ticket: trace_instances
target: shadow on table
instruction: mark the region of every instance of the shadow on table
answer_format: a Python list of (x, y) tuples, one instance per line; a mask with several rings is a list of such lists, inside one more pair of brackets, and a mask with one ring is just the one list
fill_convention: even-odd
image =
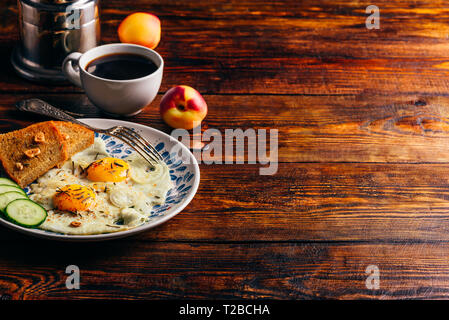
[(14, 265), (39, 266), (54, 266), (75, 264), (79, 263), (88, 264), (93, 264), (97, 261), (111, 260), (115, 257), (122, 257), (127, 255), (130, 251), (131, 242), (126, 239), (136, 240), (137, 236), (124, 239), (120, 239), (98, 242), (70, 242), (56, 241), (41, 239), (17, 233), (4, 227), (0, 227), (0, 258), (3, 264), (8, 261)]

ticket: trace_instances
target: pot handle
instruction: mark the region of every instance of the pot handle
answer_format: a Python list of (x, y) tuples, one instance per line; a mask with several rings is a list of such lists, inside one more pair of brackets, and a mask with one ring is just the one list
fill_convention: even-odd
[(67, 56), (64, 60), (62, 66), (62, 68), (63, 72), (67, 79), (75, 85), (82, 88), (82, 84), (80, 76), (80, 72), (79, 61), (82, 55), (82, 53), (77, 52), (73, 52)]

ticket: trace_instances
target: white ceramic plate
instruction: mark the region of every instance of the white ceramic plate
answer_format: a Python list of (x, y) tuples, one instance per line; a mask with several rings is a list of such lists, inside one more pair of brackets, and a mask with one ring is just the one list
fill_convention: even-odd
[[(124, 121), (109, 119), (80, 119), (81, 121), (94, 127), (105, 129), (119, 125), (125, 126), (135, 130), (145, 138), (159, 151), (170, 170), (170, 174), (174, 187), (168, 192), (166, 203), (161, 206), (155, 206), (151, 212), (147, 212), (150, 218), (148, 222), (133, 229), (112, 233), (93, 235), (68, 235), (37, 229), (31, 229), (22, 227), (0, 218), (0, 224), (23, 233), (43, 238), (67, 241), (101, 241), (125, 237), (145, 231), (163, 223), (172, 218), (184, 209), (193, 198), (197, 191), (200, 179), (200, 173), (198, 164), (192, 153), (182, 144), (177, 140), (158, 130), (142, 125)], [(119, 140), (112, 137), (95, 133), (105, 141), (107, 150), (112, 156), (119, 158), (125, 158), (134, 151), (128, 146)], [(170, 152), (177, 145), (183, 150), (182, 157), (175, 152)]]

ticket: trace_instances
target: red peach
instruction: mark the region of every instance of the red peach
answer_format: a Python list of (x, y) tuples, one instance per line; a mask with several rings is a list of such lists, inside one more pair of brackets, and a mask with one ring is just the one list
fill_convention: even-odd
[(189, 130), (199, 125), (206, 116), (208, 111), (207, 105), (204, 99), (198, 91), (191, 87), (183, 85), (172, 88), (165, 93), (160, 103), (160, 113), (164, 121), (173, 128), (180, 128)]

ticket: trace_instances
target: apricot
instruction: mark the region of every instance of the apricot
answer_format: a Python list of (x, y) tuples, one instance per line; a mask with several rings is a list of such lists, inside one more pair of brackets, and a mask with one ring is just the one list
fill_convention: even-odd
[(159, 43), (161, 35), (161, 24), (159, 18), (153, 14), (141, 12), (137, 12), (130, 15), (125, 18), (121, 23), (118, 28), (118, 34), (119, 38), (122, 43), (128, 43), (140, 45), (153, 49), (156, 48)]

